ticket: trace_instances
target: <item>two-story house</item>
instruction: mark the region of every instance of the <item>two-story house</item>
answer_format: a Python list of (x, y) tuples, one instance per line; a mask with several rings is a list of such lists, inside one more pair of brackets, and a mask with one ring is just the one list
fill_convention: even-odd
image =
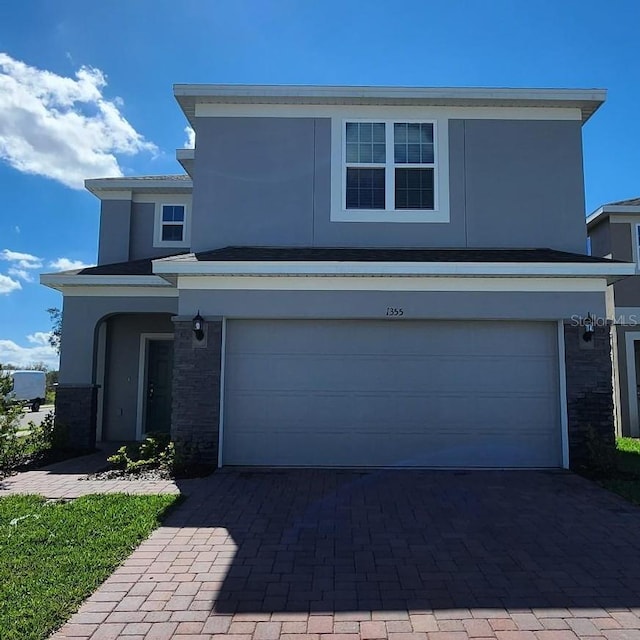
[[(615, 413), (617, 435), (640, 437), (639, 403), (640, 397), (640, 277), (636, 276), (615, 282), (609, 287), (608, 306), (608, 319), (614, 323), (614, 330), (612, 334), (613, 350)], [(587, 218), (588, 235), (591, 255), (640, 264), (640, 198), (605, 204)]]
[(605, 314), (607, 285), (633, 272), (634, 266), (586, 255), (581, 128), (606, 98), (602, 90), (459, 89), (283, 86), (176, 85), (174, 95), (196, 133), (196, 149), (177, 151), (186, 175), (87, 180), (87, 188), (102, 201), (98, 267), (44, 276), (41, 281), (64, 292), (64, 312), (57, 420), (67, 426), (77, 447), (91, 447), (96, 440), (134, 440), (151, 431), (166, 430), (196, 458), (223, 466), (569, 467), (581, 461), (589, 428), (610, 442), (613, 430), (609, 327), (581, 323)]

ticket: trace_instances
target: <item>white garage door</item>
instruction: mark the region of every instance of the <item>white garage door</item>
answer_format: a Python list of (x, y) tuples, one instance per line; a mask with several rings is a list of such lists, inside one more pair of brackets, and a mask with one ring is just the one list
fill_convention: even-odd
[(227, 325), (223, 465), (307, 466), (460, 467), (561, 467), (556, 327), (553, 323), (487, 322), (346, 321), (228, 321)]

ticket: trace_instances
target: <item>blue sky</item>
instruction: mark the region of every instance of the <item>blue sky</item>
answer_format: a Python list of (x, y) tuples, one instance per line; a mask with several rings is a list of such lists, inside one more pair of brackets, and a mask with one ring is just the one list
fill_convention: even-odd
[(608, 101), (584, 128), (587, 213), (601, 204), (640, 195), (640, 4), (635, 0), (606, 3), (584, 0), (501, 0), (381, 1), (207, 0), (112, 0), (108, 3), (34, 0), (0, 3), (0, 191), (3, 203), (0, 219), (0, 362), (25, 363), (42, 359), (55, 366), (55, 358), (45, 345), (50, 324), (45, 308), (62, 305), (60, 295), (37, 284), (38, 273), (96, 260), (99, 202), (81, 188), (82, 178), (113, 173), (127, 175), (180, 172), (173, 154), (186, 141), (185, 120), (172, 96), (173, 83), (355, 84), (382, 85), (607, 88)]

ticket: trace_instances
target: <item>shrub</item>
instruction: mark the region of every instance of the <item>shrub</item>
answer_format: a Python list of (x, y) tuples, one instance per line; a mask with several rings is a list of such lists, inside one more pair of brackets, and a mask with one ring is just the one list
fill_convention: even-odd
[(50, 457), (53, 452), (64, 452), (67, 447), (68, 441), (66, 429), (56, 424), (53, 412), (49, 412), (44, 418), (40, 425), (35, 425), (33, 422), (29, 422), (30, 431), (24, 441), (24, 446), (30, 462), (40, 462)]
[(147, 435), (144, 441), (127, 445), (120, 447), (116, 453), (108, 458), (108, 462), (118, 469), (126, 473), (134, 474), (154, 469), (158, 469), (167, 474), (172, 474), (176, 447), (170, 441), (169, 434), (159, 433), (153, 433)]
[(3, 375), (0, 369), (0, 478), (8, 475), (24, 461), (25, 457), (24, 441), (18, 436), (20, 418), (25, 414), (21, 405), (10, 401), (11, 385), (11, 379)]

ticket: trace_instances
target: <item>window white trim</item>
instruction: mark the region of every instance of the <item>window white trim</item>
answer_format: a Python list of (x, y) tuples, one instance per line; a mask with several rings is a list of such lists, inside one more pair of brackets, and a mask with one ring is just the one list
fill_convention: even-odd
[(143, 430), (145, 415), (145, 393), (147, 374), (147, 359), (148, 345), (150, 340), (174, 340), (174, 335), (170, 333), (141, 333), (140, 338), (138, 376), (138, 386), (136, 416), (136, 440), (139, 441), (143, 439)]
[[(190, 245), (190, 204), (184, 199), (163, 198), (162, 200), (155, 203), (154, 226), (154, 237), (153, 246), (157, 248), (163, 247), (170, 248), (188, 248)], [(162, 231), (164, 224), (162, 216), (164, 206), (184, 206), (183, 237), (181, 241), (168, 241), (162, 240)]]
[[(445, 223), (450, 221), (449, 206), (449, 162), (448, 117), (436, 117), (426, 109), (423, 117), (417, 118), (415, 111), (410, 118), (398, 113), (390, 119), (388, 111), (382, 111), (379, 118), (375, 113), (368, 113), (366, 118), (357, 115), (332, 118), (331, 199), (331, 222), (429, 223)], [(385, 210), (346, 209), (346, 126), (347, 122), (385, 122), (386, 136), (385, 190), (386, 206)], [(434, 210), (395, 209), (395, 194), (394, 183), (396, 166), (410, 168), (415, 167), (434, 168)], [(416, 165), (411, 164), (399, 165), (394, 162), (394, 123), (428, 123), (434, 125), (434, 164)], [(372, 168), (382, 166), (377, 164), (370, 164)]]
[(561, 435), (562, 461), (563, 468), (568, 469), (570, 464), (569, 453), (568, 417), (567, 400), (566, 372), (565, 353), (565, 344), (564, 323), (561, 319), (557, 324), (558, 371), (560, 416)]
[(226, 341), (227, 329), (226, 324), (227, 322), (226, 317), (223, 317), (221, 331), (221, 358), (220, 381), (219, 418), (218, 451), (218, 467), (222, 469), (223, 463), (224, 426), (225, 396), (225, 382), (226, 360)]

